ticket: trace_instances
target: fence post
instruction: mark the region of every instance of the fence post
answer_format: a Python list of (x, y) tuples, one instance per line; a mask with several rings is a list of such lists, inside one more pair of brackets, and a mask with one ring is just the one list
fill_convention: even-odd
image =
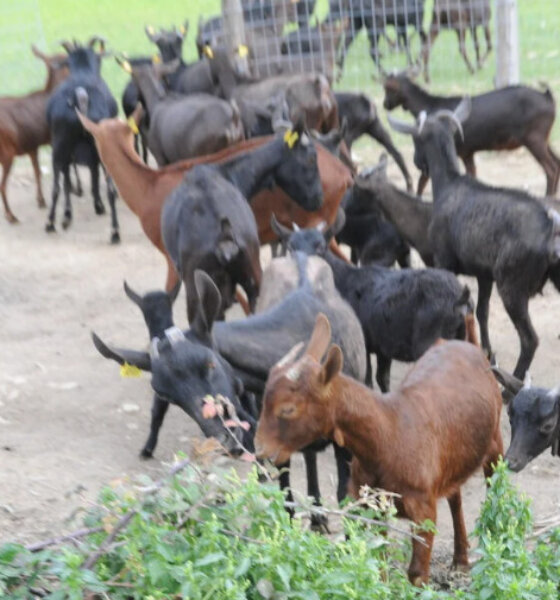
[(517, 0), (495, 0), (496, 30), (496, 73), (494, 83), (496, 88), (519, 83), (519, 52), (518, 21)]
[(240, 0), (222, 0), (222, 11), (227, 50), (234, 63), (234, 65), (240, 73), (247, 75), (249, 74), (248, 62), (245, 54), (238, 52), (239, 47), (246, 45), (245, 31), (243, 14)]

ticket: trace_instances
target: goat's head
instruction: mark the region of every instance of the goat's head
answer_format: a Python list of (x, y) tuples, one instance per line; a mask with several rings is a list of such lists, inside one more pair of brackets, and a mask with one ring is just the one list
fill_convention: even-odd
[(140, 308), (149, 331), (150, 339), (163, 336), (164, 331), (173, 326), (172, 306), (179, 292), (181, 284), (180, 279), (175, 286), (169, 293), (162, 291), (155, 291), (149, 292), (142, 296), (138, 294), (124, 281), (124, 289), (127, 296), (130, 300)]
[(188, 32), (189, 26), (189, 22), (187, 19), (179, 28), (175, 27), (169, 30), (161, 29), (157, 33), (152, 26), (145, 27), (146, 34), (150, 41), (156, 44), (160, 52), (163, 62), (169, 62), (175, 59), (182, 60), (182, 50), (183, 42)]
[(293, 126), (282, 134), (282, 144), (283, 160), (275, 172), (274, 181), (286, 194), (296, 201), (303, 208), (308, 211), (318, 210), (323, 204), (323, 192), (321, 179), (317, 161), (317, 151), (313, 142), (305, 130), (303, 118), (299, 118)]
[(511, 428), (511, 442), (505, 457), (511, 470), (518, 473), (532, 460), (543, 452), (546, 448), (551, 447), (553, 455), (559, 456), (560, 434), (560, 387), (549, 390), (532, 386), (528, 372), (524, 382), (497, 367), (491, 367), (497, 379), (513, 397), (508, 403), (508, 412)]
[(392, 128), (401, 133), (412, 135), (415, 147), (414, 160), (416, 165), (425, 175), (429, 175), (429, 156), (436, 154), (444, 154), (456, 163), (456, 154), (454, 140), (455, 132), (463, 138), (462, 123), (468, 118), (471, 108), (471, 101), (469, 97), (465, 97), (453, 111), (447, 110), (440, 110), (428, 116), (425, 111), (421, 112), (415, 124), (407, 123), (393, 118), (389, 115), (388, 120)]
[(324, 221), (318, 224), (316, 227), (300, 229), (296, 224), (293, 224), (294, 229), (292, 230), (278, 222), (274, 214), (271, 219), (271, 227), (278, 236), (284, 248), (292, 252), (301, 252), (308, 255), (324, 256), (328, 250), (328, 246), (332, 238), (343, 228), (345, 221), (345, 214), (343, 209), (339, 207), (335, 222), (329, 227)]
[(56, 85), (65, 79), (69, 73), (67, 56), (61, 53), (52, 55), (46, 55), (33, 44), (31, 48), (33, 54), (45, 64), (49, 73), (49, 77), (53, 78), (54, 85)]
[(149, 353), (108, 347), (93, 333), (93, 341), (98, 350), (104, 357), (113, 359), (122, 365), (126, 363), (152, 373), (152, 387), (157, 396), (182, 408), (196, 422), (207, 437), (214, 437), (229, 451), (236, 454), (242, 452), (238, 442), (245, 439), (252, 422), (241, 406), (238, 398), (243, 389), (229, 365), (215, 350), (212, 341), (212, 326), (221, 302), (218, 290), (209, 277), (203, 271), (196, 271), (195, 276), (195, 286), (199, 301), (199, 308), (190, 330), (185, 333), (173, 326), (165, 330), (162, 338), (155, 337), (152, 341)]
[(264, 392), (262, 412), (258, 424), (255, 440), (256, 453), (262, 458), (269, 458), (278, 465), (287, 461), (292, 453), (322, 437), (328, 437), (333, 431), (332, 407), (333, 401), (332, 387), (333, 379), (342, 371), (343, 357), (340, 348), (334, 344), (329, 348), (326, 360), (320, 363), (329, 346), (331, 337), (330, 325), (326, 315), (319, 313), (311, 338), (303, 355), (298, 358), (304, 343), (297, 345), (271, 369)]
[(98, 75), (100, 74), (101, 66), (101, 59), (111, 54), (105, 50), (105, 39), (99, 36), (93, 36), (84, 46), (75, 40), (71, 42), (62, 40), (61, 44), (68, 54), (67, 60), (71, 72), (86, 70)]

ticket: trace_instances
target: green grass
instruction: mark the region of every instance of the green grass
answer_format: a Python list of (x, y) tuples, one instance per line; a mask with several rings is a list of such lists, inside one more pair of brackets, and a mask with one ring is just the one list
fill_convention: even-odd
[[(131, 56), (153, 54), (154, 48), (144, 33), (144, 25), (163, 26), (179, 25), (188, 17), (191, 25), (184, 52), (185, 60), (193, 60), (197, 57), (194, 42), (199, 17), (218, 14), (221, 0), (187, 0), (181, 3), (174, 0), (102, 0), (79, 2), (72, 0), (3, 0), (0, 4), (0, 94), (20, 94), (40, 87), (44, 79), (44, 67), (29, 51), (31, 42), (49, 52), (59, 51), (59, 40), (71, 38), (85, 40), (94, 34), (104, 35), (111, 50), (127, 52)], [(536, 84), (541, 81), (547, 82), (556, 96), (560, 98), (560, 8), (557, 0), (518, 0), (520, 45), (521, 78), (524, 83)], [(457, 36), (451, 31), (443, 31), (434, 44), (431, 60), (432, 81), (430, 88), (438, 94), (478, 93), (493, 87), (495, 53), (491, 54), (484, 67), (473, 76), (469, 75), (458, 50)], [(363, 31), (350, 49), (344, 75), (337, 88), (365, 90), (378, 99), (382, 94), (380, 84), (371, 78), (375, 70), (368, 53), (366, 36)], [(103, 65), (103, 75), (116, 96), (120, 96), (128, 77), (111, 58)], [(387, 69), (405, 67), (405, 56), (391, 51), (382, 41), (383, 63)], [(425, 28), (430, 25), (432, 0), (427, 0), (425, 15)], [(326, 12), (327, 0), (319, 0), (316, 12), (322, 17)], [(469, 54), (474, 55), (470, 36), (467, 43)], [(554, 138), (560, 138), (560, 125), (554, 131)], [(492, 23), (492, 37), (494, 42), (495, 32)], [(417, 37), (413, 44), (418, 45)]]

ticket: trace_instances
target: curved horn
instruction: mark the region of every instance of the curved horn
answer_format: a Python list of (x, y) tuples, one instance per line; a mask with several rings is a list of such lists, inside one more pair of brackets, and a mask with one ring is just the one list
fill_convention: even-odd
[(331, 327), (327, 316), (323, 313), (319, 313), (317, 316), (313, 332), (310, 340), (306, 349), (306, 354), (312, 357), (318, 362), (320, 362), (324, 355), (330, 343), (331, 337)]
[(62, 40), (61, 42), (60, 40), (60, 44), (68, 54), (75, 50), (75, 43), (70, 42), (66, 40)]
[(305, 342), (300, 342), (293, 347), (273, 366), (276, 368), (282, 368), (286, 366), (290, 363), (294, 361), (296, 357), (303, 347)]
[(38, 58), (44, 61), (45, 62), (47, 62), (48, 58), (45, 54), (38, 49), (33, 43), (31, 46), (32, 53)]
[(142, 302), (142, 297), (132, 290), (128, 285), (125, 279), (123, 283), (124, 290), (128, 298), (134, 303), (141, 308)]
[(421, 111), (418, 118), (418, 122), (417, 126), (419, 135), (421, 134), (427, 118), (427, 112), (425, 111)]
[(279, 222), (276, 217), (274, 213), (271, 216), (271, 227), (274, 232), (281, 239), (286, 239), (290, 237), (292, 233), (290, 229)]
[(464, 135), (462, 126), (461, 122), (454, 112), (446, 109), (442, 109), (437, 111), (433, 116), (439, 119), (447, 119), (453, 124), (463, 140), (464, 140)]
[(453, 111), (456, 117), (460, 123), (464, 123), (470, 115), (472, 106), (471, 98), (469, 96), (465, 96)]
[(417, 135), (418, 131), (416, 124), (413, 125), (400, 120), (393, 118), (390, 114), (387, 117), (390, 125), (395, 131), (409, 135)]
[(529, 370), (527, 370), (525, 374), (524, 380), (523, 383), (523, 389), (529, 389), (531, 388), (532, 380)]
[(498, 381), (500, 383), (509, 391), (514, 394), (516, 394), (523, 388), (523, 383), (519, 379), (496, 366), (491, 366), (491, 370)]
[(96, 42), (99, 42), (100, 46), (100, 52), (104, 52), (105, 48), (106, 40), (102, 37), (97, 35), (93, 35), (90, 39), (88, 43), (89, 48), (93, 48)]

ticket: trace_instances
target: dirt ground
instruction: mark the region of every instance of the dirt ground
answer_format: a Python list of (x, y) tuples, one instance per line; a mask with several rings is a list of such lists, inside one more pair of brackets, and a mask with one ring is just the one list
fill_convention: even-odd
[[(75, 529), (81, 525), (76, 509), (94, 499), (102, 485), (114, 479), (145, 473), (157, 478), (177, 450), (189, 451), (193, 439), (201, 436), (195, 425), (178, 408), (171, 408), (163, 427), (154, 460), (145, 462), (137, 458), (148, 432), (152, 394), (147, 374), (137, 379), (121, 379), (116, 363), (103, 359), (94, 348), (89, 333), (94, 329), (104, 340), (139, 349), (147, 345), (147, 333), (140, 312), (126, 297), (121, 286), (124, 278), (139, 292), (162, 287), (165, 277), (164, 260), (142, 233), (138, 221), (121, 200), (118, 204), (122, 241), (121, 246), (109, 246), (109, 216), (94, 216), (90, 195), (74, 200), (74, 223), (69, 231), (48, 235), (43, 231), (47, 214), (36, 207), (31, 167), (25, 158), (16, 165), (9, 184), (11, 207), (22, 223), (13, 227), (0, 217), (0, 541), (32, 542)], [(531, 313), (541, 341), (532, 368), (533, 381), (543, 387), (559, 384), (560, 346), (560, 295), (548, 284), (543, 294), (531, 301)], [(479, 156), (479, 175), (487, 182), (525, 187), (538, 195), (544, 190), (544, 175), (525, 151)], [(560, 464), (546, 453), (513, 479), (532, 499), (537, 521), (560, 511)], [(490, 313), (490, 333), (500, 366), (511, 370), (518, 354), (517, 337), (495, 291)], [(444, 501), (441, 506), (435, 550), (436, 561), (450, 562), (452, 550), (451, 521)], [(484, 492), (483, 476), (477, 474), (463, 489), (468, 530), (472, 530)], [(330, 450), (320, 456), (321, 487), (327, 503), (335, 503), (335, 469)], [(303, 460), (295, 456), (294, 487), (304, 491)], [(177, 325), (186, 326), (184, 291), (174, 306)], [(393, 386), (399, 382), (408, 366), (396, 364), (393, 370)], [(379, 149), (358, 152), (365, 164), (378, 157)], [(509, 442), (509, 425), (503, 412), (504, 441)], [(50, 197), (50, 175), (44, 177), (45, 196)], [(391, 164), (391, 174), (400, 186), (403, 180)], [(42, 152), (42, 163), (48, 171), (48, 151)], [(412, 165), (410, 147), (405, 156)], [(466, 279), (474, 292), (476, 283)]]

